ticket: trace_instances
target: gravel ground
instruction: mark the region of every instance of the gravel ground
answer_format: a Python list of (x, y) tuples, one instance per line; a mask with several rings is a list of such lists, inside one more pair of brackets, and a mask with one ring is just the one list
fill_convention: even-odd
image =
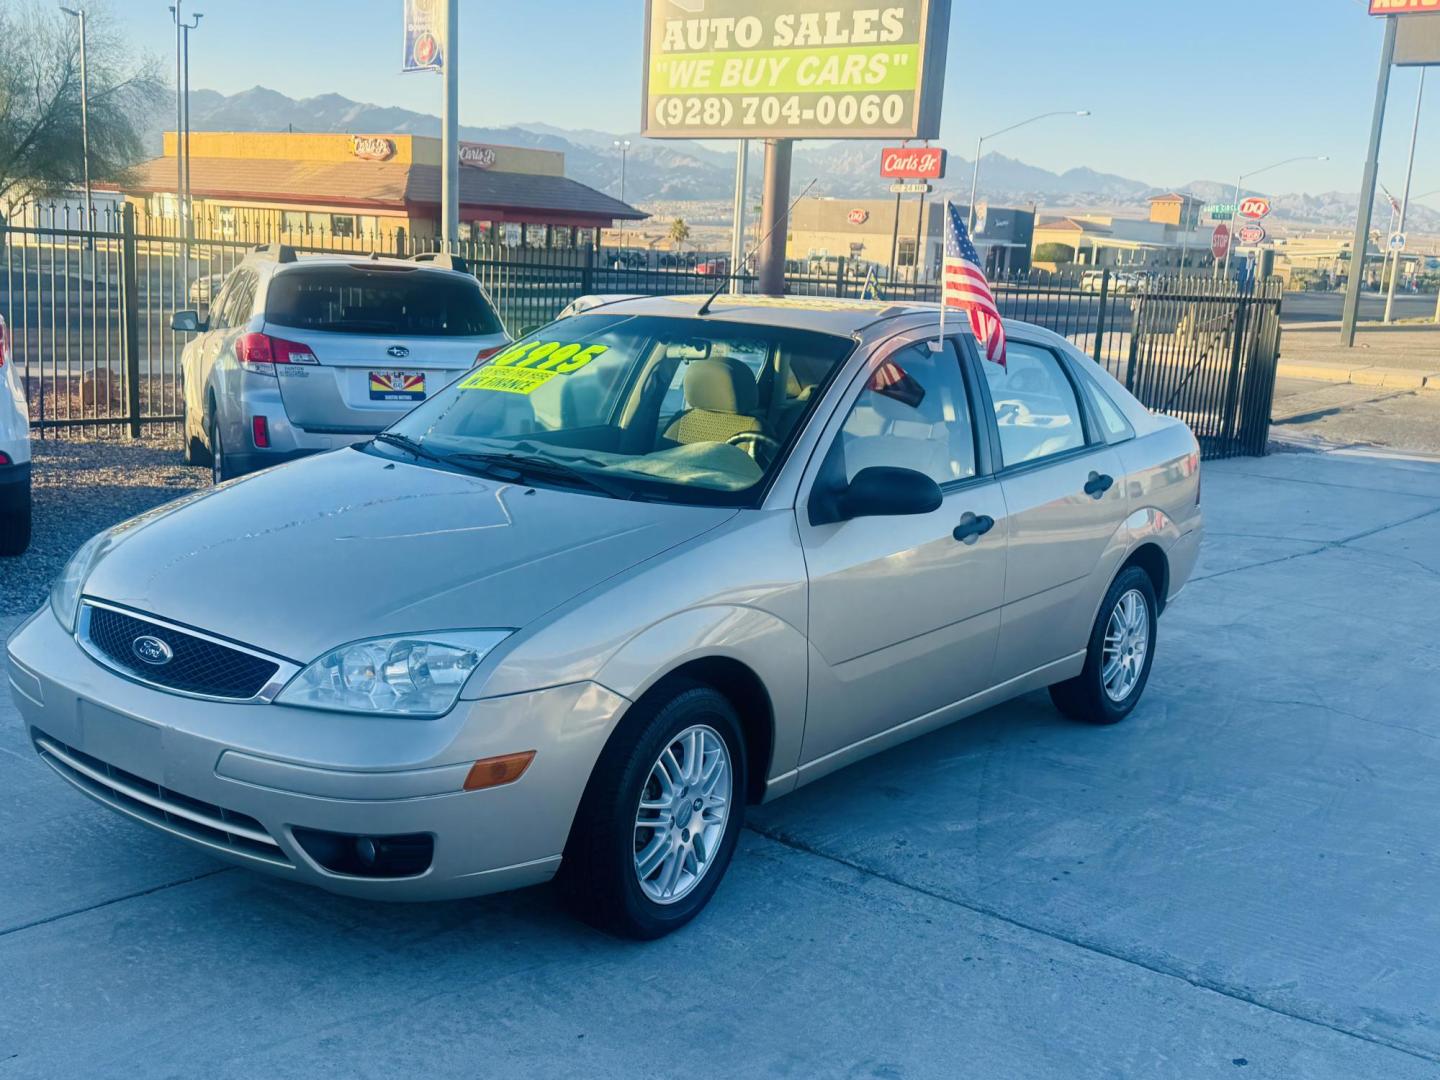
[(23, 557), (0, 560), (0, 615), (26, 614), (45, 601), (50, 584), (73, 551), (93, 534), (160, 504), (210, 484), (210, 470), (186, 466), (173, 434), (152, 436), (136, 441), (80, 441), (73, 438), (33, 440), (34, 526), (31, 546)]

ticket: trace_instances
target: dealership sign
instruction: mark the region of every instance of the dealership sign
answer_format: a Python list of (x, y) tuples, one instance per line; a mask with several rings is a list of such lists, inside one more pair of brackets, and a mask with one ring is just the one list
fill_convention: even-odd
[(647, 0), (643, 135), (654, 138), (879, 138), (926, 139), (938, 137), (951, 0), (730, 0)]
[(444, 71), (444, 51), (441, 44), (443, 37), (444, 0), (404, 0), (403, 18), (404, 36), (402, 72), (425, 71)]
[(1417, 13), (1440, 13), (1440, 0), (1370, 0), (1370, 14), (1380, 16), (1397, 15)]
[(1237, 236), (1240, 243), (1251, 246), (1261, 244), (1267, 239), (1268, 233), (1262, 225), (1256, 223), (1243, 226), (1238, 232)]
[(395, 155), (396, 149), (394, 141), (388, 138), (372, 136), (352, 136), (352, 152), (355, 157), (363, 160), (378, 161), (387, 161)]
[(893, 179), (937, 180), (944, 178), (947, 164), (947, 152), (940, 148), (921, 148), (889, 147), (882, 150), (881, 167), (881, 178)]
[(462, 143), (458, 149), (459, 165), (483, 169), (491, 168), (495, 164), (496, 158), (495, 148), (486, 145), (471, 143)]
[(1272, 207), (1269, 200), (1262, 197), (1249, 197), (1240, 202), (1238, 212), (1241, 217), (1256, 221), (1261, 220), (1270, 215)]

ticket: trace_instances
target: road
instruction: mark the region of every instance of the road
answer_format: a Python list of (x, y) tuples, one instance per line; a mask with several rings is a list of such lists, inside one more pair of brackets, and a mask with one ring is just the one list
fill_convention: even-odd
[[(1282, 323), (1287, 324), (1340, 321), (1343, 313), (1344, 295), (1338, 292), (1288, 292), (1283, 296)], [(1436, 297), (1432, 295), (1397, 295), (1393, 314), (1396, 319), (1424, 318), (1433, 317), (1436, 310)], [(1361, 298), (1360, 317), (1361, 321), (1378, 321), (1383, 318), (1385, 303), (1384, 294), (1364, 293)]]
[(301, 1077), (946, 1077), (1417, 1080), (1440, 1072), (1440, 862), (1434, 858), (1440, 763), (1440, 465), (1340, 454), (1281, 454), (1206, 466), (1208, 538), (1197, 578), (1163, 618), (1150, 693), (1127, 724), (1100, 730), (1062, 721), (1043, 694), (1031, 695), (839, 773), (753, 814), (729, 878), (706, 914), (681, 933), (649, 946), (614, 941), (572, 923), (546, 889), (470, 902), (411, 907), (352, 902), (224, 866), (84, 800), (36, 759), (8, 701), (0, 695), (0, 812), (7, 850), (0, 900), (0, 1078)]
[(1440, 455), (1440, 391), (1396, 389), (1282, 378), (1277, 381), (1271, 433), (1273, 438), (1309, 442), (1320, 440), (1337, 445), (1370, 446)]

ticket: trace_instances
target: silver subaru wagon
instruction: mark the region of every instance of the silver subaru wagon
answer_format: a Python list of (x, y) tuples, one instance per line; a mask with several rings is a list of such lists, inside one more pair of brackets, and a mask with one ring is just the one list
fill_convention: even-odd
[(982, 361), (968, 332), (925, 305), (739, 298), (600, 299), (517, 343), (431, 398), (371, 442), (272, 469), (168, 505), (94, 537), (74, 555), (50, 598), (8, 641), (10, 681), (36, 751), (64, 780), (117, 811), (242, 865), (363, 898), (418, 900), (475, 895), (557, 879), (579, 916), (619, 934), (653, 938), (683, 925), (711, 899), (731, 859), (746, 808), (964, 716), (1044, 686), (1066, 715), (1101, 725), (1122, 720), (1140, 700), (1153, 663), (1158, 617), (1192, 572), (1202, 533), (1198, 444), (1183, 423), (1153, 415), (1061, 337), (1011, 322), (1006, 365)]

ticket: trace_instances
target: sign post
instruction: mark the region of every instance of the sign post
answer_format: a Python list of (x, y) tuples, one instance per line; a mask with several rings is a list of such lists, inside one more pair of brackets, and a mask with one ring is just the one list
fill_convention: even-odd
[[(1391, 16), (1386, 21), (1367, 158), (1362, 177), (1359, 209), (1351, 254), (1341, 331), (1342, 345), (1353, 348), (1373, 209), (1373, 205), (1378, 179), (1378, 161), (1381, 145), (1391, 71), (1395, 55), (1397, 35), (1397, 19)], [(1375, 13), (1377, 5), (1385, 0), (1372, 0), (1371, 11)]]
[(458, 137), (458, 68), (454, 56), (458, 43), (458, 0), (405, 0), (403, 15), (404, 45), (402, 59), (402, 72), (431, 71), (440, 73), (444, 81), (442, 100), (441, 235), (445, 250), (451, 251), (459, 238), (459, 175), (460, 153)]

